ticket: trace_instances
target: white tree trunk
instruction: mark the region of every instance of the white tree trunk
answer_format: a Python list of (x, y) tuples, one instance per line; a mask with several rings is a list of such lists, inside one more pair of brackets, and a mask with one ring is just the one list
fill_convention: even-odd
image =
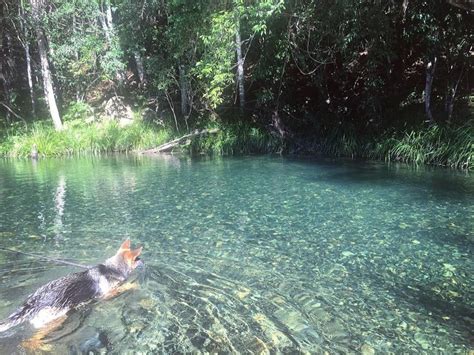
[(43, 86), (47, 104), (56, 130), (62, 130), (63, 126), (61, 120), (57, 106), (55, 97), (52, 79), (47, 53), (46, 38), (39, 21), (40, 17), (39, 15), (41, 11), (41, 4), (39, 0), (30, 0), (37, 39), (38, 49), (40, 57), (42, 77), (43, 77)]
[(31, 108), (33, 117), (36, 117), (36, 106), (34, 90), (32, 75), (31, 58), (30, 53), (29, 44), (26, 39), (25, 42), (25, 52), (27, 68), (27, 76), (30, 95), (31, 104)]
[(109, 44), (110, 47), (111, 42), (111, 38), (110, 31), (107, 24), (105, 15), (102, 12), (99, 16), (99, 19), (103, 30), (106, 38), (106, 42)]
[(437, 63), (437, 57), (434, 55), (433, 59), (428, 62), (426, 69), (426, 77), (424, 94), (425, 112), (427, 116), (429, 123), (434, 123), (434, 119), (432, 113), (431, 106), (431, 102), (432, 86), (435, 72)]
[[(110, 0), (103, 0), (101, 10), (99, 15), (99, 19), (101, 23), (106, 39), (106, 43), (107, 42), (109, 46), (109, 50), (115, 48), (116, 44), (116, 40), (114, 30), (113, 19), (112, 12), (110, 4)], [(116, 75), (116, 79), (120, 84), (125, 80), (125, 73), (121, 70), (117, 70)]]
[(112, 13), (110, 4), (110, 0), (105, 0), (104, 2), (107, 21), (108, 26), (111, 32), (114, 30), (113, 25)]
[(145, 77), (143, 61), (141, 56), (139, 52), (138, 51), (134, 51), (133, 53), (135, 61), (139, 79), (141, 85), (145, 84)]
[(245, 98), (244, 75), (244, 60), (242, 56), (242, 47), (240, 29), (240, 21), (241, 20), (237, 19), (236, 27), (235, 40), (237, 59), (237, 77), (236, 75), (237, 80), (239, 96), (239, 103), (241, 111), (243, 111), (245, 104)]
[(25, 24), (25, 16), (24, 11), (22, 6), (20, 6), (20, 23), (22, 31), (23, 31), (24, 39), (22, 43), (25, 51), (26, 64), (27, 68), (27, 78), (30, 95), (31, 109), (33, 117), (36, 117), (36, 106), (34, 90), (32, 73), (31, 58), (29, 42), (28, 37), (28, 30)]

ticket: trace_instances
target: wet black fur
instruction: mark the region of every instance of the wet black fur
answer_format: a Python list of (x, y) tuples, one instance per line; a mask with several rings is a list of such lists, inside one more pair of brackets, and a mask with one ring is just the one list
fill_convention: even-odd
[(50, 282), (37, 289), (33, 294), (29, 295), (24, 303), (19, 309), (9, 316), (5, 322), (0, 322), (0, 329), (3, 328), (7, 329), (13, 326), (33, 318), (43, 309), (47, 307), (70, 310), (80, 305), (88, 302), (102, 295), (100, 291), (99, 282), (101, 276), (104, 276), (110, 284), (115, 286), (126, 280), (130, 272), (129, 268), (124, 265), (109, 265), (105, 264), (100, 264), (84, 271), (70, 274)]

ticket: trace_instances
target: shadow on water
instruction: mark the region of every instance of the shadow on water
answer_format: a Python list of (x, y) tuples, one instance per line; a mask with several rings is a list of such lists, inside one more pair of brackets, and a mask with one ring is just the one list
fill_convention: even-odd
[[(357, 279), (369, 281), (375, 289), (387, 291), (397, 300), (397, 307), (410, 309), (418, 314), (422, 314), (430, 319), (434, 320), (440, 325), (444, 326), (449, 325), (450, 329), (454, 330), (472, 345), (474, 345), (474, 310), (472, 300), (470, 297), (469, 290), (463, 292), (459, 289), (460, 294), (455, 293), (455, 296), (449, 293), (443, 293), (439, 288), (439, 283), (434, 283), (422, 284), (416, 280), (405, 280), (402, 282), (387, 274), (383, 275), (378, 272), (371, 271), (369, 276), (368, 274), (360, 271), (354, 271), (353, 276), (357, 275)], [(407, 321), (419, 322), (418, 318), (407, 319)], [(437, 336), (434, 332), (433, 337)]]
[(378, 163), (366, 163), (362, 164), (352, 161), (323, 162), (319, 161), (311, 161), (307, 163), (323, 167), (331, 171), (306, 178), (310, 181), (324, 181), (331, 184), (343, 185), (350, 184), (357, 184), (387, 186), (391, 184), (404, 185), (412, 188), (411, 192), (417, 194), (420, 199), (426, 200), (427, 196), (445, 200), (469, 200), (474, 194), (474, 185), (472, 180), (466, 179), (467, 172), (452, 171), (444, 168), (428, 167), (423, 166), (419, 167), (400, 164), (394, 164), (390, 165)]

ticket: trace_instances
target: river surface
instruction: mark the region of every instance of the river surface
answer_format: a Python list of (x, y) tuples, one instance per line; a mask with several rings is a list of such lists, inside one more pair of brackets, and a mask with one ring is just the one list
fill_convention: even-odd
[[(344, 354), (349, 353), (472, 354), (474, 347), (474, 178), (466, 173), (440, 169), (344, 161), (321, 161), (273, 157), (215, 158), (141, 157), (115, 157), (31, 160), (0, 160), (0, 247), (93, 265), (114, 254), (125, 238), (144, 246), (142, 258), (146, 266), (135, 275), (138, 287), (115, 298), (82, 307), (46, 338), (44, 348), (59, 354), (118, 353), (287, 353)], [(29, 294), (48, 281), (80, 269), (0, 250), (0, 319), (6, 318)], [(24, 353), (22, 342), (34, 332), (27, 323), (0, 334), (0, 353)]]

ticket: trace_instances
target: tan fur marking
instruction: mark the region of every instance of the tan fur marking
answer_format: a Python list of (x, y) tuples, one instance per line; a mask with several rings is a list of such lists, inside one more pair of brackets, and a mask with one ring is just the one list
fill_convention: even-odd
[(133, 250), (124, 251), (122, 254), (124, 259), (130, 267), (132, 267), (134, 262), (135, 262), (136, 257), (137, 257), (141, 254), (143, 247), (138, 248)]

